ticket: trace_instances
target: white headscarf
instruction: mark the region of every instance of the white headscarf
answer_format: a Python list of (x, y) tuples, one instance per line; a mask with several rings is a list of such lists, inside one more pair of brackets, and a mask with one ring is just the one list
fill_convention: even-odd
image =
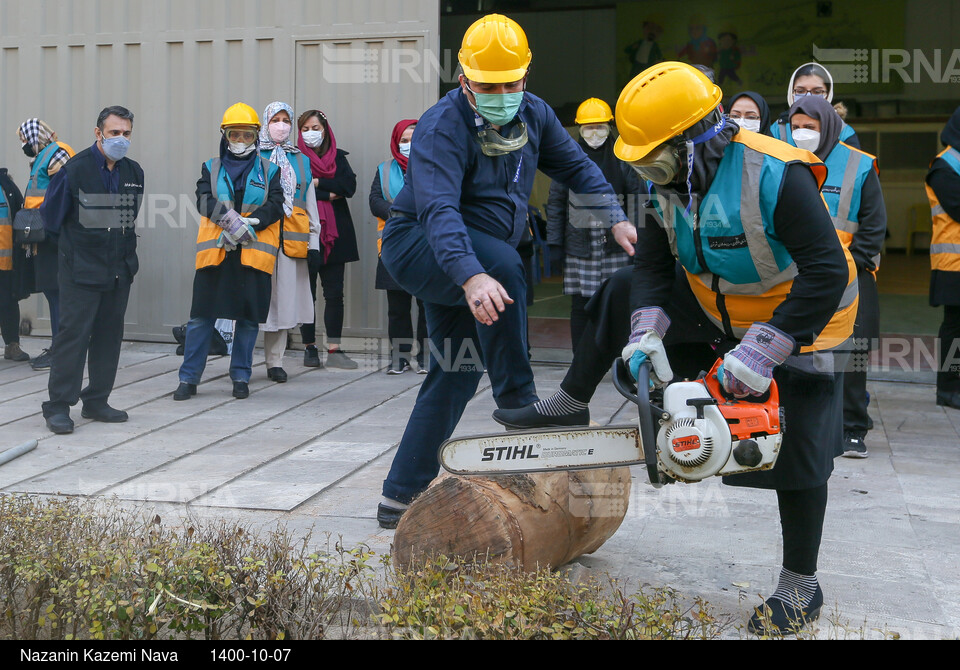
[[(281, 184), (284, 194), (284, 209), (285, 215), (290, 216), (293, 210), (293, 198), (297, 184), (296, 174), (286, 154), (291, 153), (296, 154), (301, 152), (296, 145), (296, 139), (294, 126), (295, 120), (292, 107), (283, 102), (277, 101), (268, 104), (263, 113), (261, 126), (259, 147), (261, 151), (271, 150), (270, 161), (278, 165), (281, 175)], [(290, 135), (281, 143), (274, 142), (269, 133), (269, 121), (280, 111), (286, 111), (290, 117), (291, 131)]]

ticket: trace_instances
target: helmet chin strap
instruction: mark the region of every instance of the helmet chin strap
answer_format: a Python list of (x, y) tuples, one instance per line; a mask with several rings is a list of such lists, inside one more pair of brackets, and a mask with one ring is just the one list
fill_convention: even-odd
[(726, 120), (724, 116), (720, 115), (719, 122), (703, 133), (691, 139), (686, 140), (685, 144), (687, 163), (687, 172), (686, 183), (688, 194), (688, 202), (685, 209), (685, 213), (689, 214), (693, 202), (692, 189), (692, 177), (695, 158), (694, 146), (698, 144), (703, 143), (714, 137), (722, 131), (726, 124)]

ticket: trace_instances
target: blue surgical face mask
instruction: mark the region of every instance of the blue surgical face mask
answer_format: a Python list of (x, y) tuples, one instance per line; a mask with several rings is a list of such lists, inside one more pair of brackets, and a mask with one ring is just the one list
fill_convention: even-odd
[(476, 99), (476, 110), (481, 116), (492, 124), (502, 126), (511, 122), (516, 116), (523, 99), (524, 91), (514, 93), (494, 94), (477, 93), (467, 87)]
[(103, 138), (102, 143), (104, 155), (112, 161), (118, 161), (125, 157), (130, 145), (130, 140), (122, 136)]
[(407, 142), (398, 144), (398, 149), (399, 153), (405, 157), (409, 157), (410, 153), (411, 146), (411, 142)]

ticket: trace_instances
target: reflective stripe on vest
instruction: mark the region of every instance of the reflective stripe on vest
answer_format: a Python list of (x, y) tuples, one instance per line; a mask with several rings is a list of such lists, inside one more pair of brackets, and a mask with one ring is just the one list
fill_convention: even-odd
[[(951, 218), (941, 205), (935, 193), (929, 184), (925, 184), (926, 190), (931, 207), (932, 225), (932, 236), (930, 249), (931, 267), (934, 270), (953, 272), (960, 272), (960, 223)], [(949, 146), (937, 156), (950, 166), (956, 174), (960, 177), (960, 153), (954, 147)]]
[[(673, 213), (663, 218), (673, 252), (685, 267), (691, 289), (709, 320), (729, 336), (740, 339), (754, 322), (771, 320), (775, 309), (787, 298), (798, 270), (789, 254), (773, 234), (773, 217), (786, 168), (791, 163), (809, 164), (819, 185), (825, 181), (826, 168), (809, 152), (785, 146), (774, 139), (750, 133), (736, 135), (724, 154), (713, 181), (692, 222), (673, 204), (666, 210)], [(801, 348), (803, 353), (837, 348), (851, 336), (858, 300), (856, 267), (848, 251), (843, 248), (849, 272), (845, 290), (832, 318), (812, 346)], [(692, 243), (696, 247), (684, 251), (681, 246)], [(672, 225), (681, 218), (687, 222), (677, 227)], [(695, 251), (693, 268), (687, 264)], [(718, 201), (712, 205), (709, 201), (712, 195)], [(705, 260), (707, 268), (699, 267)]]
[(844, 245), (849, 247), (859, 227), (859, 216), (863, 186), (871, 170), (876, 171), (876, 158), (841, 142), (836, 145), (827, 158), (828, 176), (822, 191), (826, 203), (835, 227)]
[(308, 158), (302, 153), (288, 153), (287, 158), (294, 170), (297, 183), (293, 198), (291, 215), (284, 215), (280, 232), (283, 254), (291, 258), (303, 259), (307, 257), (310, 235), (310, 224), (306, 201), (308, 193), (307, 189), (312, 187), (312, 176)]
[[(258, 240), (241, 246), (241, 264), (271, 274), (275, 267), (279, 246), (279, 222), (275, 222), (256, 233)], [(251, 216), (267, 200), (269, 184), (278, 167), (265, 159), (261, 158), (247, 176), (240, 213), (245, 217)], [(226, 256), (226, 251), (217, 245), (222, 228), (206, 217), (202, 217), (196, 245), (196, 269), (220, 265)], [(218, 157), (206, 162), (213, 194), (221, 204), (230, 209), (236, 209), (232, 199), (233, 193), (229, 178)]]

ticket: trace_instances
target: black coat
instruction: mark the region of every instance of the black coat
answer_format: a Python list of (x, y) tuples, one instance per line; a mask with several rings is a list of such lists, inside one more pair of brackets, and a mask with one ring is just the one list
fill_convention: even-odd
[[(268, 316), (271, 297), (271, 275), (241, 264), (241, 248), (226, 253), (224, 261), (219, 265), (196, 270), (190, 318), (222, 318), (234, 320), (241, 319), (264, 324)], [(255, 230), (259, 232), (282, 218), (284, 197), (278, 170), (269, 183), (267, 201), (251, 215), (260, 221)], [(209, 173), (205, 163), (196, 190), (198, 211), (203, 216), (210, 217), (218, 201), (212, 193)], [(235, 190), (235, 202), (242, 202), (243, 188)], [(258, 153), (255, 159), (260, 160)]]
[(357, 186), (356, 176), (346, 158), (349, 153), (337, 148), (336, 171), (334, 177), (327, 179), (319, 178), (315, 191), (318, 201), (330, 201), (331, 193), (341, 196), (332, 202), (338, 233), (338, 237), (325, 263), (329, 265), (350, 263), (359, 260), (356, 234), (347, 200), (355, 194)]

